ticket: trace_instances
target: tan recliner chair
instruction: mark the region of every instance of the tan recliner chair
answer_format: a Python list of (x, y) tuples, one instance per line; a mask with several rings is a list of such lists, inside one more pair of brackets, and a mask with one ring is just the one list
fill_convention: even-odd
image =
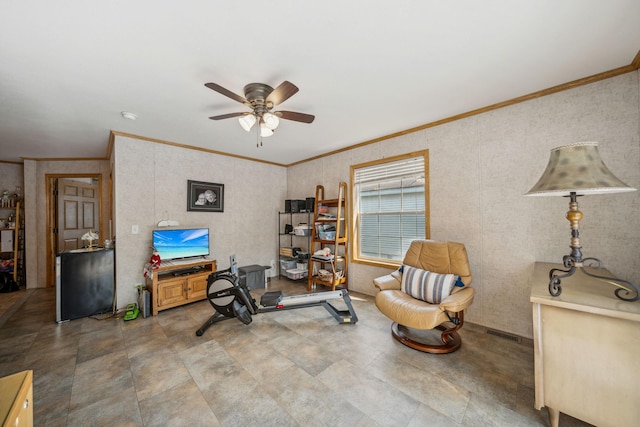
[(388, 275), (374, 279), (374, 285), (380, 290), (374, 300), (379, 310), (393, 321), (392, 330), (393, 337), (402, 343), (417, 350), (432, 353), (449, 353), (457, 350), (461, 345), (461, 338), (457, 332), (463, 325), (464, 311), (473, 303), (474, 289), (469, 286), (472, 280), (466, 249), (462, 243), (416, 240), (411, 243), (403, 261), (403, 265), (441, 274), (452, 274), (460, 277), (458, 285), (453, 287), (451, 294), (445, 297), (436, 305), (413, 297), (401, 290), (403, 272), (395, 271)]

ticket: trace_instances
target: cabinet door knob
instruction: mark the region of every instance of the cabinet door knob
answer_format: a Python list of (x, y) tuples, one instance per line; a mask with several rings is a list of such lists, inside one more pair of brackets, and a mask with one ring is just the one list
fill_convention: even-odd
[(29, 407), (29, 401), (30, 400), (26, 399), (23, 405), (24, 410), (25, 409)]

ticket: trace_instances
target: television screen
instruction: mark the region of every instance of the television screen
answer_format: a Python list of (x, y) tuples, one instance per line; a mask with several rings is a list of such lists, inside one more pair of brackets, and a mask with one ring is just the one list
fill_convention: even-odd
[(162, 229), (154, 230), (152, 240), (153, 246), (158, 252), (162, 260), (166, 260), (202, 256), (209, 256), (209, 228), (193, 228), (191, 229)]

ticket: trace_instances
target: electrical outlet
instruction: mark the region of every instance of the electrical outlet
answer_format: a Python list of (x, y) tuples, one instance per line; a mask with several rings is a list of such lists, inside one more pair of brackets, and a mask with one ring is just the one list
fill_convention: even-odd
[(131, 229), (131, 233), (134, 234), (139, 234), (139, 226), (137, 225), (132, 225)]

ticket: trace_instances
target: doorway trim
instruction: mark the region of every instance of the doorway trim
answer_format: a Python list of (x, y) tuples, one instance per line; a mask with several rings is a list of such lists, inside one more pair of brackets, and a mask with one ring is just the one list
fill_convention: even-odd
[(102, 174), (98, 173), (97, 174), (77, 173), (75, 174), (45, 174), (46, 194), (46, 210), (47, 214), (46, 223), (46, 283), (46, 287), (51, 287), (55, 286), (55, 268), (57, 239), (54, 230), (57, 225), (55, 220), (56, 210), (56, 196), (54, 193), (55, 186), (54, 184), (57, 179), (85, 178), (96, 179), (98, 184), (98, 202), (100, 231), (105, 230), (102, 209), (103, 204), (102, 193)]

